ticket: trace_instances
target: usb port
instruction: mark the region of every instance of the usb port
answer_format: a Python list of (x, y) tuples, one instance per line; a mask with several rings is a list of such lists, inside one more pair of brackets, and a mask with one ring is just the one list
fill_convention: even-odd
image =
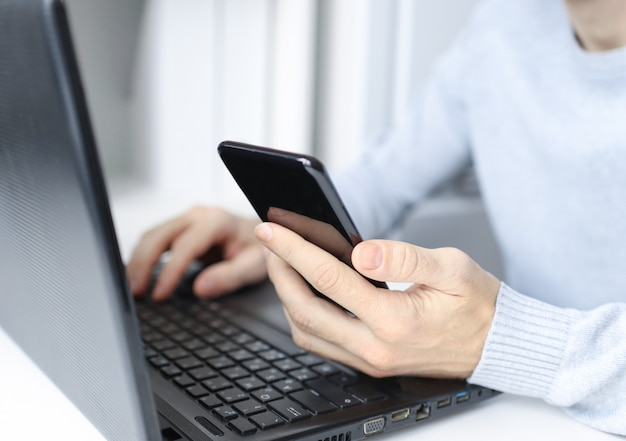
[(447, 397), (442, 399), (438, 401), (437, 402), (437, 408), (441, 408), (446, 407), (450, 405), (452, 400), (450, 396)]
[(468, 401), (470, 398), (470, 394), (468, 391), (465, 391), (457, 393), (456, 398), (456, 403), (462, 403)]
[(431, 407), (426, 404), (422, 404), (417, 408), (416, 413), (416, 421), (423, 420), (429, 418), (430, 414), (430, 408)]

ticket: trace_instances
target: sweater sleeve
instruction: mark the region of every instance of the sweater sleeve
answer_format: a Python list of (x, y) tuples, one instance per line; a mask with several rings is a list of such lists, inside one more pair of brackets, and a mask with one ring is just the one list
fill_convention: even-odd
[(365, 148), (363, 156), (348, 169), (333, 176), (337, 188), (357, 227), (365, 238), (383, 235), (401, 221), (409, 209), (437, 187), (465, 168), (470, 162), (470, 150), (467, 133), (466, 111), (462, 99), (464, 77), (459, 75), (468, 55), (457, 43), (437, 64), (428, 82), (407, 114), (389, 134), (381, 136), (378, 141)]
[(509, 393), (540, 398), (551, 404), (561, 407), (574, 418), (597, 429), (626, 436), (626, 400), (622, 399), (626, 391), (626, 304), (619, 303), (607, 304), (589, 311), (582, 311), (556, 307), (519, 293), (502, 283), (498, 297), (494, 320), (483, 350), (482, 357), (469, 382)]

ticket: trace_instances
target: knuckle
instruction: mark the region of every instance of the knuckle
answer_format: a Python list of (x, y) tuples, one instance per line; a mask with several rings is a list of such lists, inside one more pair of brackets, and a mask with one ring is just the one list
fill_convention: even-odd
[(216, 209), (213, 207), (209, 207), (201, 205), (192, 205), (187, 211), (187, 215), (191, 217), (202, 217), (207, 215)]
[(396, 365), (396, 358), (392, 350), (382, 348), (379, 346), (370, 346), (362, 348), (360, 355), (360, 357), (367, 365), (368, 374), (378, 378), (393, 375), (394, 369)]
[(404, 334), (401, 329), (398, 329), (398, 327), (392, 323), (388, 323), (384, 326), (379, 326), (374, 329), (375, 334), (378, 339), (387, 344), (393, 345), (403, 340)]
[(341, 278), (339, 268), (332, 262), (326, 262), (321, 264), (313, 271), (312, 275), (313, 281), (320, 291), (325, 292), (334, 292), (340, 284)]
[(421, 266), (428, 266), (428, 261), (424, 259), (419, 259), (415, 250), (414, 247), (408, 246), (403, 246), (400, 251), (397, 255), (398, 263), (398, 267), (400, 270), (400, 276), (404, 278), (410, 277)]
[(189, 222), (194, 223), (198, 221), (201, 222), (217, 222), (225, 218), (227, 214), (224, 210), (218, 207), (213, 206), (197, 205), (193, 205), (184, 213), (184, 217), (188, 219)]
[(446, 248), (442, 250), (447, 254), (447, 258), (451, 264), (447, 266), (451, 272), (450, 278), (458, 283), (465, 284), (469, 284), (473, 280), (473, 276), (477, 268), (477, 264), (464, 252), (457, 248)]
[(311, 315), (308, 308), (303, 305), (297, 305), (299, 307), (293, 308), (289, 311), (289, 315), (293, 326), (291, 327), (300, 331), (309, 332), (313, 330), (313, 324), (311, 320)]
[(312, 343), (310, 338), (298, 328), (292, 327), (292, 337), (294, 344), (300, 348), (310, 353), (312, 349)]

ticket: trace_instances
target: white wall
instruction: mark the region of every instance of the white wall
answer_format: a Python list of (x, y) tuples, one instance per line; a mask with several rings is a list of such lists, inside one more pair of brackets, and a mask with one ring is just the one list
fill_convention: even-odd
[[(133, 130), (130, 180), (120, 180), (108, 170), (112, 188), (115, 214), (125, 244), (146, 227), (195, 203), (219, 204), (241, 213), (252, 214), (252, 210), (217, 157), (216, 146), (223, 138), (317, 154), (331, 169), (341, 167), (358, 155), (368, 138), (390, 126), (404, 112), (416, 90), (422, 85), (434, 61), (456, 35), (477, 0), (247, 0), (150, 0), (145, 11), (134, 80), (134, 111), (130, 116)], [(107, 146), (100, 146), (107, 157)]]
[(220, 140), (231, 139), (301, 151), (310, 151), (312, 124), (316, 8), (313, 0), (176, 0), (153, 0), (147, 13), (138, 78), (139, 98), (136, 114), (137, 171), (148, 180), (153, 189), (162, 196), (217, 203), (237, 209), (246, 204), (217, 157), (216, 148)]

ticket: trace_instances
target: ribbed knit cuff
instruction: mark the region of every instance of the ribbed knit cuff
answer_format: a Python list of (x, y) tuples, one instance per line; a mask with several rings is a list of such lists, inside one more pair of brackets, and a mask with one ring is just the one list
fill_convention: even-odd
[(549, 393), (563, 357), (571, 321), (568, 311), (520, 294), (502, 282), (498, 295), (494, 320), (486, 341), (480, 361), (468, 382), (513, 394), (545, 398)]

